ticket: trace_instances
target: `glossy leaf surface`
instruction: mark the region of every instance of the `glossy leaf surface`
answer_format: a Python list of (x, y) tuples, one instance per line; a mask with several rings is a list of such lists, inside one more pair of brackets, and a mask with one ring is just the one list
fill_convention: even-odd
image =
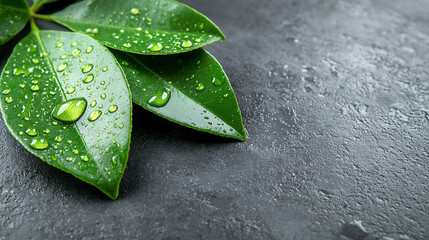
[(88, 34), (109, 47), (129, 52), (148, 55), (163, 55), (190, 51), (201, 47), (211, 43), (226, 39), (219, 29), (207, 18), (186, 5), (170, 0), (126, 0), (116, 1), (94, 0), (86, 0), (72, 5), (60, 12), (53, 15), (53, 20), (75, 31)]
[(232, 88), (226, 75), (221, 66), (212, 55), (203, 49), (199, 49), (188, 53), (166, 56), (145, 56), (116, 51), (112, 51), (124, 70), (130, 85), (134, 102), (148, 110), (160, 116), (185, 126), (221, 136), (243, 140), (247, 138), (242, 122), (241, 114)]
[(25, 24), (29, 20), (30, 16), (29, 8), (25, 0), (0, 0), (0, 45), (6, 42), (9, 40), (24, 28)]
[[(20, 42), (14, 50), (3, 71), (0, 84), (1, 106), (3, 117), (10, 131), (19, 142), (33, 154), (49, 164), (74, 175), (78, 178), (95, 186), (114, 200), (118, 195), (118, 188), (127, 162), (130, 140), (131, 118), (131, 102), (129, 88), (123, 73), (117, 62), (108, 49), (90, 37), (78, 33), (51, 31), (34, 31)], [(83, 80), (88, 76), (93, 76), (92, 81), (84, 84)], [(100, 113), (96, 119), (90, 117), (95, 113)], [(110, 112), (113, 105), (116, 110)]]

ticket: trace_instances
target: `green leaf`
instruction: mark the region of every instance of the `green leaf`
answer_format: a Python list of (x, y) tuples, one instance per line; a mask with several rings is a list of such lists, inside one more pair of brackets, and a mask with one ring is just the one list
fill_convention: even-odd
[(30, 13), (29, 8), (25, 0), (0, 0), (0, 44), (3, 44), (9, 40), (22, 30), (30, 17)]
[(246, 135), (243, 125), (241, 115), (235, 95), (228, 79), (221, 66), (212, 55), (203, 49), (199, 49), (188, 53), (165, 56), (144, 56), (117, 51), (113, 51), (126, 75), (130, 85), (134, 102), (152, 112), (169, 120), (191, 128), (221, 136), (242, 140), (246, 140)]
[(149, 55), (163, 55), (190, 51), (215, 42), (226, 39), (217, 26), (204, 16), (186, 5), (170, 0), (126, 0), (116, 1), (94, 0), (86, 0), (72, 5), (60, 12), (53, 15), (52, 19), (74, 31), (85, 33), (93, 37), (109, 47), (123, 51)]
[(16, 46), (1, 75), (0, 102), (3, 117), (11, 133), (27, 150), (47, 163), (73, 175), (78, 178), (95, 186), (113, 199), (117, 198), (119, 185), (127, 162), (130, 142), (131, 118), (131, 95), (124, 75), (116, 60), (107, 48), (88, 36), (76, 33), (53, 31), (33, 31)]

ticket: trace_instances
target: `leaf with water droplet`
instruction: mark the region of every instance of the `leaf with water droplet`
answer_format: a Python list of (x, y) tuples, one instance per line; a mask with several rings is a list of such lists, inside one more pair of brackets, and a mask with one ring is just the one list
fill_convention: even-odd
[(25, 0), (1, 0), (0, 3), (0, 45), (8, 41), (22, 30), (30, 17), (30, 13), (28, 5)]
[[(62, 11), (51, 16), (53, 20), (75, 31), (90, 35), (109, 47), (128, 52), (147, 55), (164, 55), (191, 51), (212, 43), (225, 40), (225, 37), (216, 25), (203, 15), (190, 7), (176, 1), (170, 0), (142, 0), (138, 1), (132, 0), (111, 1), (99, 0), (87, 0), (73, 4)], [(97, 34), (90, 30), (97, 27)]]
[(242, 140), (246, 140), (246, 135), (237, 101), (227, 76), (221, 66), (213, 56), (203, 49), (199, 49), (188, 53), (165, 56), (149, 56), (139, 55), (117, 51), (112, 51), (122, 66), (131, 87), (133, 99), (135, 103), (156, 114), (177, 123), (199, 130), (226, 137)]
[[(0, 103), (2, 114), (6, 124), (13, 135), (21, 144), (33, 154), (49, 164), (74, 175), (78, 178), (95, 186), (112, 198), (116, 198), (118, 194), (118, 188), (127, 162), (130, 140), (131, 118), (131, 95), (124, 75), (116, 60), (107, 48), (88, 36), (78, 33), (34, 30), (17, 45), (7, 63), (1, 76), (0, 95)], [(70, 55), (76, 48), (87, 49), (92, 46), (90, 53), (82, 52), (80, 57), (71, 57), (66, 61), (60, 57), (66, 52)], [(93, 100), (103, 107), (96, 109), (103, 113), (94, 121), (87, 120), (94, 109), (88, 106)], [(117, 165), (107, 161), (118, 155)], [(110, 111), (113, 104), (122, 111)], [(57, 48), (57, 42), (63, 42), (61, 48)], [(33, 59), (39, 60), (35, 68)], [(103, 88), (99, 88), (101, 81), (105, 84)], [(108, 67), (108, 71), (103, 71), (103, 67)], [(89, 91), (86, 86), (93, 87)], [(107, 173), (104, 168), (110, 169)]]

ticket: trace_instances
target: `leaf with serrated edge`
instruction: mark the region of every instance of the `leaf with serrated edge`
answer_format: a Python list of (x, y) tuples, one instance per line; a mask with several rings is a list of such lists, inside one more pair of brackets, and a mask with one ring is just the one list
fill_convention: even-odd
[[(234, 92), (226, 75), (221, 66), (213, 56), (203, 49), (199, 49), (188, 53), (165, 56), (144, 56), (117, 51), (113, 51), (126, 75), (130, 85), (134, 102), (148, 110), (156, 114), (172, 121), (191, 128), (221, 136), (242, 140), (246, 140), (246, 135), (243, 125), (241, 115)], [(158, 92), (159, 99), (154, 98)], [(165, 92), (163, 100), (162, 92)]]
[(16, 35), (19, 32), (23, 29), (26, 23), (30, 17), (30, 13), (28, 5), (25, 0), (0, 0), (0, 45), (6, 42)]
[[(78, 178), (95, 186), (113, 199), (117, 198), (119, 185), (127, 162), (130, 142), (131, 120), (131, 98), (129, 88), (124, 75), (116, 60), (109, 50), (93, 39), (85, 35), (77, 33), (53, 31), (33, 31), (17, 45), (6, 65), (2, 74), (0, 87), (1, 97), (0, 101), (3, 117), (11, 133), (27, 150), (47, 163), (73, 175)], [(82, 98), (87, 100), (87, 105), (81, 118), (73, 124), (54, 120), (51, 115), (56, 106), (68, 100)], [(94, 112), (100, 111), (101, 115), (96, 121), (89, 121), (90, 116), (94, 116)], [(88, 84), (83, 81), (88, 76), (94, 77)]]
[(188, 6), (172, 0), (126, 0), (116, 1), (94, 0), (86, 0), (72, 5), (60, 12), (51, 16), (53, 20), (75, 31), (88, 34), (109, 47), (123, 51), (147, 55), (163, 55), (190, 51), (215, 42), (225, 40), (224, 36), (214, 23), (204, 16)]

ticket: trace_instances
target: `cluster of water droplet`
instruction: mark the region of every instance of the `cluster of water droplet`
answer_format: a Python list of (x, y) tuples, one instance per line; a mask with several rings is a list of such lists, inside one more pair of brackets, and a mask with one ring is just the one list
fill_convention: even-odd
[[(82, 25), (87, 24), (87, 28), (82, 29), (85, 33), (102, 40), (109, 46), (127, 51), (132, 50), (134, 52), (151, 52), (153, 53), (162, 51), (169, 52), (182, 52), (192, 48), (193, 49), (198, 48), (200, 44), (205, 44), (219, 40), (219, 36), (214, 36), (210, 31), (213, 31), (212, 26), (209, 28), (209, 33), (206, 33), (206, 27), (203, 22), (195, 22), (183, 21), (183, 16), (178, 16), (173, 13), (166, 13), (158, 17), (158, 8), (162, 7), (167, 9), (186, 8), (185, 6), (177, 6), (177, 3), (169, 3), (163, 2), (164, 6), (160, 6), (160, 2), (156, 2), (154, 6), (144, 7), (142, 3), (136, 2), (134, 7), (119, 6), (106, 14), (102, 14), (94, 20), (93, 15), (91, 11), (86, 12), (83, 16), (79, 15), (79, 19), (85, 19), (85, 22), (81, 22), (77, 28), (82, 28)], [(67, 18), (62, 21), (68, 22), (76, 16), (72, 13), (67, 15)], [(165, 14), (170, 14), (171, 18), (165, 18)], [(107, 31), (102, 28), (106, 26), (110, 26)], [(74, 24), (74, 22), (69, 22), (69, 24)]]
[[(4, 100), (2, 104), (7, 124), (15, 131), (20, 141), (34, 149), (39, 157), (61, 167), (71, 168), (76, 171), (91, 172), (95, 174), (100, 166), (106, 166), (103, 175), (92, 175), (88, 178), (108, 178), (114, 169), (119, 170), (113, 166), (119, 164), (118, 157), (124, 154), (123, 149), (128, 143), (128, 131), (123, 128), (130, 125), (130, 100), (128, 94), (120, 95), (128, 90), (122, 74), (119, 68), (112, 69), (109, 73), (109, 66), (116, 66), (116, 60), (110, 55), (106, 55), (107, 49), (99, 47), (82, 42), (73, 41), (60, 34), (52, 34), (42, 33), (39, 42), (37, 37), (31, 36), (23, 40), (5, 68), (2, 78), (1, 89)], [(128, 107), (120, 110), (119, 105)], [(104, 63), (100, 66), (94, 62)]]

